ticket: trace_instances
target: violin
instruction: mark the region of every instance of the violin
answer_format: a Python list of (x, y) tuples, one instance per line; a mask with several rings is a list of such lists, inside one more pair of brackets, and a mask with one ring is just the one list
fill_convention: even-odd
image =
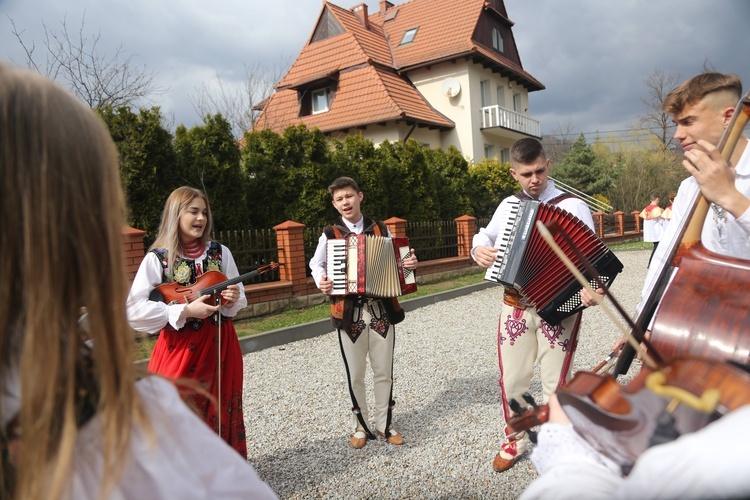
[[(750, 403), (750, 370), (733, 362), (689, 355), (680, 355), (655, 371), (646, 367), (627, 385), (622, 385), (609, 373), (602, 375), (587, 371), (577, 372), (569, 383), (557, 391), (557, 398), (577, 431), (597, 449), (626, 468), (634, 463), (638, 456), (650, 446), (673, 439), (682, 434), (696, 431), (731, 411)], [(527, 431), (535, 442), (534, 428), (549, 420), (549, 405), (535, 405), (526, 394), (523, 398), (532, 405), (521, 411), (517, 402), (512, 402), (511, 407), (518, 414), (509, 419), (510, 438)], [(595, 427), (606, 432), (591, 431)], [(665, 434), (672, 438), (664, 439)]]
[(223, 305), (228, 302), (219, 293), (231, 285), (239, 283), (252, 277), (260, 275), (278, 268), (278, 263), (273, 262), (234, 278), (228, 279), (222, 272), (215, 270), (208, 271), (196, 279), (194, 285), (184, 286), (174, 282), (161, 284), (151, 291), (149, 295), (149, 300), (171, 304), (183, 303), (187, 304), (205, 295), (214, 295), (215, 303)]

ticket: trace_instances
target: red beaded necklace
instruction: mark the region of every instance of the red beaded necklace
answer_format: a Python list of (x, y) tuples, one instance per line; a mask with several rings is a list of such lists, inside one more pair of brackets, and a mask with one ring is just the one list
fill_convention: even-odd
[(196, 239), (191, 242), (182, 244), (183, 249), (184, 257), (192, 259), (195, 259), (199, 257), (203, 254), (204, 248), (202, 244), (200, 239)]

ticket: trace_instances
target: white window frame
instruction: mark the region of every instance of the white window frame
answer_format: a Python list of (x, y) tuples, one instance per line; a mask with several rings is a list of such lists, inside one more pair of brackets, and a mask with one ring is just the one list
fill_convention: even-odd
[(509, 148), (501, 148), (500, 153), (500, 158), (499, 158), (501, 163), (509, 163), (510, 161), (510, 152)]
[(480, 80), (480, 93), (481, 105), (482, 107), (491, 106), (490, 84), (490, 80)]
[(522, 107), (522, 103), (521, 94), (519, 93), (514, 93), (513, 98), (513, 110), (519, 113), (521, 113)]
[(501, 85), (499, 85), (496, 90), (497, 105), (501, 107), (505, 108), (505, 88)]
[(496, 27), (492, 27), (492, 48), (499, 52), (504, 52), (504, 41), (501, 31)]
[(495, 147), (494, 145), (485, 143), (484, 146), (484, 154), (485, 158), (490, 159), (492, 159), (495, 155), (494, 153)]
[[(330, 88), (321, 89), (315, 90), (311, 92), (312, 106), (312, 115), (323, 113), (329, 111), (331, 103), (331, 95)], [(325, 98), (325, 108), (318, 108), (319, 98)]]
[(412, 28), (405, 31), (403, 36), (399, 45), (402, 45), (413, 42), (414, 38), (415, 39), (418, 28), (419, 27), (415, 28)]

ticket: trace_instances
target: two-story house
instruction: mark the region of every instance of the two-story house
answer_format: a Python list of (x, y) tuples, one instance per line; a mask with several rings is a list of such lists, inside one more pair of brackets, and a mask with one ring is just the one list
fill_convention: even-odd
[(523, 137), (540, 137), (540, 123), (529, 114), (529, 92), (545, 89), (543, 85), (523, 69), (509, 18), (502, 0), (411, 0), (398, 5), (381, 0), (378, 13), (370, 13), (364, 3), (347, 10), (324, 0), (310, 38), (263, 108), (255, 124), (256, 129), (269, 128), (280, 133), (288, 126), (303, 123), (310, 128), (316, 127), (330, 137), (342, 139), (347, 135), (358, 134), (378, 144), (385, 140), (394, 141), (412, 138), (431, 148), (455, 146), (469, 159), (498, 156), (501, 161), (508, 161), (508, 150), (514, 141)]

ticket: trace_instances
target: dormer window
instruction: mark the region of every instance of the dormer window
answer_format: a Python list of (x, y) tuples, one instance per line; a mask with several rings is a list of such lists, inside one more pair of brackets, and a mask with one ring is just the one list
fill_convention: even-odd
[(492, 29), (492, 48), (499, 52), (504, 52), (504, 41), (501, 33), (498, 28), (494, 27)]
[(405, 32), (399, 45), (403, 45), (409, 43), (411, 43), (414, 39), (416, 35), (418, 28), (414, 28), (410, 29)]
[(323, 113), (328, 111), (330, 107), (331, 101), (331, 88), (325, 88), (313, 91), (312, 92), (312, 113), (315, 114)]

